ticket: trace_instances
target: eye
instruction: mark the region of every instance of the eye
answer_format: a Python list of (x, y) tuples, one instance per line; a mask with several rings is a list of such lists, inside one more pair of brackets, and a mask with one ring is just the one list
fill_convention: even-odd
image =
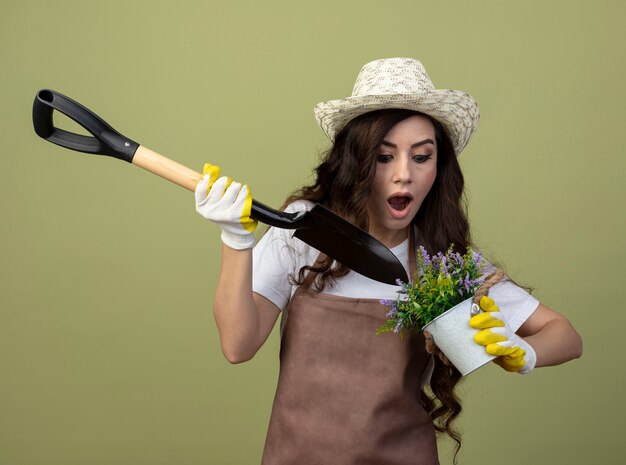
[(382, 163), (388, 163), (392, 160), (393, 156), (389, 154), (379, 154), (377, 158), (377, 162)]
[(427, 155), (415, 155), (413, 158), (413, 160), (417, 163), (424, 163), (433, 157), (431, 156), (433, 155), (429, 154)]

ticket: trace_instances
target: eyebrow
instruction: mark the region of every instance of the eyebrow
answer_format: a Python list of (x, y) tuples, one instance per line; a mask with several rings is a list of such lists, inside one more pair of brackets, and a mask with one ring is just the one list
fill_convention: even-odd
[[(431, 143), (430, 144), (434, 145), (434, 141), (431, 139), (426, 139), (419, 142), (415, 143), (411, 145), (411, 149), (427, 144)], [(381, 145), (383, 145), (388, 146), (393, 148), (397, 148), (397, 145), (392, 143), (385, 140), (384, 139), (381, 143)]]

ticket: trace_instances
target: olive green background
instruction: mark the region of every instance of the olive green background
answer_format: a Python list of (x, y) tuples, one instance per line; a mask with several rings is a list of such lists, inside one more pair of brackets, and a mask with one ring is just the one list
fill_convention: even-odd
[[(256, 464), (260, 460), (277, 374), (278, 338), (276, 331), (251, 363), (230, 366), (223, 358), (210, 310), (220, 263), (219, 231), (195, 213), (192, 194), (122, 161), (65, 150), (37, 138), (32, 129), (30, 106), (38, 88), (61, 91), (92, 109), (126, 136), (197, 170), (206, 161), (221, 165), (223, 172), (250, 184), (256, 198), (276, 207), (295, 188), (310, 179), (310, 171), (327, 142), (313, 119), (312, 107), (320, 101), (348, 96), (361, 65), (375, 58), (405, 56), (422, 59), (437, 87), (462, 89), (477, 97), (482, 115), (477, 134), (460, 158), (466, 177), (474, 237), (478, 246), (505, 265), (515, 280), (534, 287), (534, 295), (569, 318), (584, 337), (585, 353), (580, 360), (525, 376), (507, 374), (494, 365), (471, 375), (462, 386), (465, 410), (458, 423), (464, 434), (460, 464), (585, 464), (623, 452), (624, 378), (623, 355), (625, 238), (624, 85), (625, 6), (621, 1), (439, 1), (277, 1), (255, 2), (177, 1), (3, 1), (0, 17), (0, 465), (165, 464)], [(450, 442), (442, 442), (441, 463), (451, 463)], [(71, 121), (58, 117), (57, 124), (72, 129)]]

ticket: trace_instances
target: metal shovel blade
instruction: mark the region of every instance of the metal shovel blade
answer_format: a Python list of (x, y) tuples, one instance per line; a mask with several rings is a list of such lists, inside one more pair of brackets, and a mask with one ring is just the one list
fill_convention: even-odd
[(408, 277), (405, 269), (394, 254), (385, 246), (366, 232), (352, 224), (318, 204), (313, 207), (307, 214), (308, 218), (302, 222), (310, 225), (298, 228), (294, 236), (355, 271), (371, 279), (388, 284), (395, 284), (398, 279), (406, 283), (408, 282)]

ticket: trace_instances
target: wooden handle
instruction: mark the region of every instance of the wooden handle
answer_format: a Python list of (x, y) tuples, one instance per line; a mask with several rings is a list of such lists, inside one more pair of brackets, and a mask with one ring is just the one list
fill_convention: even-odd
[[(148, 171), (187, 189), (194, 192), (196, 187), (203, 175), (190, 169), (143, 146), (139, 146), (136, 151), (132, 160), (132, 164), (140, 167)], [(304, 212), (287, 213), (275, 210), (253, 199), (250, 216), (254, 219), (269, 225), (287, 229), (295, 229), (301, 225)], [(332, 215), (328, 211), (326, 216)]]
[(191, 191), (195, 191), (195, 187), (203, 175), (159, 154), (143, 146), (139, 146), (134, 155), (132, 160), (132, 164), (140, 167)]

